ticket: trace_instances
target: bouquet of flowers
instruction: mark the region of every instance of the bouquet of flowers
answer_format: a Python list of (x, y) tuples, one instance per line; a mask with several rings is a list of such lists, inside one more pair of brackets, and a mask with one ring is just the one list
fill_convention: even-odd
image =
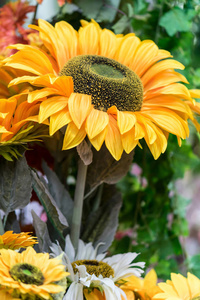
[[(119, 11), (120, 1), (113, 1), (113, 7), (109, 7), (106, 0), (96, 11), (97, 21), (86, 15), (78, 29), (76, 23), (78, 16), (85, 13), (84, 1), (57, 1), (61, 8), (51, 22), (41, 19), (37, 20), (37, 10), (43, 2), (38, 0), (36, 5), (32, 5), (27, 1), (18, 0), (6, 4), (0, 8), (0, 167), (0, 207), (1, 211), (0, 232), (0, 299), (65, 300), (147, 300), (151, 299), (184, 300), (200, 299), (200, 281), (198, 277), (189, 272), (185, 276), (171, 272), (171, 280), (164, 281), (156, 273), (153, 262), (149, 263), (148, 272), (144, 275), (145, 262), (141, 262), (142, 252), (132, 251), (134, 245), (122, 254), (109, 249), (114, 239), (118, 226), (118, 218), (122, 203), (122, 197), (116, 185), (127, 173), (132, 165), (134, 154), (139, 147), (141, 151), (147, 146), (155, 161), (166, 151), (169, 141), (169, 135), (176, 136), (179, 147), (189, 135), (189, 122), (193, 124), (197, 132), (200, 128), (197, 118), (200, 111), (200, 105), (195, 99), (200, 98), (200, 90), (186, 88), (188, 81), (184, 75), (176, 70), (183, 70), (185, 65), (172, 58), (171, 52), (159, 48), (154, 41), (147, 39), (142, 40), (132, 32), (122, 34), (114, 33), (102, 17), (103, 13), (116, 6), (117, 10), (111, 10), (112, 22)], [(33, 203), (37, 203), (37, 209), (32, 209), (28, 224), (24, 221), (26, 217), (26, 207), (34, 208)], [(32, 24), (25, 28), (26, 14), (33, 12)], [(76, 14), (71, 23), (65, 21), (65, 14)], [(88, 1), (90, 6), (96, 1)], [(114, 28), (122, 22), (121, 18)]]

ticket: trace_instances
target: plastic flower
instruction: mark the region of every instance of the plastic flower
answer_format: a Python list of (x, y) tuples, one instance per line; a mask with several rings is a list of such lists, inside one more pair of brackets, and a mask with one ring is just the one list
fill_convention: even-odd
[(188, 272), (187, 274), (187, 278), (183, 276), (180, 274), (171, 273), (171, 280), (167, 280), (167, 282), (165, 283), (160, 283), (158, 284), (162, 292), (155, 295), (153, 299), (180, 300), (198, 300), (198, 297), (200, 297), (200, 279)]
[(67, 124), (63, 144), (63, 151), (77, 146), (87, 137), (94, 147), (99, 151), (104, 141), (107, 148), (115, 159), (119, 160), (123, 152), (130, 153), (136, 146), (140, 144), (140, 140), (144, 138), (155, 159), (166, 150), (169, 132), (176, 135), (180, 146), (181, 140), (189, 136), (188, 119), (193, 120), (193, 115), (187, 101), (195, 104), (188, 89), (180, 82), (187, 83), (186, 78), (173, 69), (185, 69), (182, 64), (173, 59), (168, 51), (159, 49), (153, 41), (149, 40), (142, 41), (132, 33), (125, 35), (115, 35), (111, 30), (103, 29), (94, 21), (90, 22), (82, 21), (82, 26), (78, 32), (70, 25), (63, 21), (56, 23), (55, 28), (44, 20), (39, 20), (39, 26), (30, 26), (40, 32), (40, 37), (44, 44), (46, 50), (26, 45), (16, 45), (12, 47), (20, 51), (5, 60), (7, 66), (32, 73), (32, 76), (24, 76), (14, 79), (10, 84), (17, 84), (28, 81), (35, 89), (28, 94), (28, 103), (40, 103), (39, 122), (50, 119), (50, 136)]
[(8, 231), (1, 235), (0, 236), (0, 249), (4, 248), (5, 249), (10, 249), (14, 250), (22, 248), (27, 248), (25, 247), (31, 246), (37, 243), (37, 238), (29, 235), (31, 234), (26, 232), (17, 233), (13, 233), (13, 231)]
[[(49, 254), (37, 253), (35, 251), (32, 247), (28, 247), (24, 252), (18, 253), (9, 249), (8, 250), (4, 249), (0, 249), (0, 281), (1, 289), (5, 290), (13, 297), (27, 299), (54, 299), (54, 295), (58, 295), (59, 293), (63, 296), (65, 290), (66, 280), (66, 276), (69, 274), (64, 271), (64, 266), (60, 264), (60, 260), (56, 259), (50, 259)], [(63, 299), (61, 297), (56, 299)]]
[(154, 298), (152, 297), (162, 290), (157, 286), (157, 276), (155, 270), (152, 269), (152, 270), (148, 272), (144, 278), (139, 278), (135, 276), (131, 276), (127, 278), (126, 277), (126, 282), (120, 287), (130, 295), (134, 293), (136, 296), (134, 299), (134, 296), (133, 295), (133, 300), (138, 297), (143, 300), (150, 300)]
[(64, 300), (83, 300), (84, 296), (88, 300), (92, 299), (107, 300), (114, 299), (121, 300), (123, 296), (126, 300), (126, 294), (120, 287), (121, 282), (125, 282), (126, 278), (134, 274), (136, 276), (140, 276), (143, 271), (144, 262), (134, 263), (131, 262), (136, 258), (138, 254), (134, 253), (119, 254), (111, 257), (105, 258), (105, 254), (97, 254), (99, 245), (95, 249), (91, 243), (85, 244), (83, 241), (79, 240), (78, 250), (76, 255), (69, 236), (66, 236), (65, 252), (63, 252), (59, 245), (53, 245), (52, 250), (54, 256), (60, 255), (70, 274), (68, 278), (69, 282), (71, 283), (63, 299)]

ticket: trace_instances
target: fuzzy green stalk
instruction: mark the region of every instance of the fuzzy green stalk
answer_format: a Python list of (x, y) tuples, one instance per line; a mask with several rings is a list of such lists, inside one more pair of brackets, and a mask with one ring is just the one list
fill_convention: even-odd
[(3, 235), (5, 231), (4, 230), (3, 222), (2, 221), (1, 216), (0, 218), (0, 235)]
[(73, 245), (74, 247), (76, 253), (78, 249), (78, 244), (80, 235), (81, 225), (82, 216), (83, 204), (84, 196), (85, 186), (87, 171), (87, 165), (85, 165), (81, 159), (80, 159), (78, 163), (78, 171), (76, 184), (74, 200), (74, 206), (72, 220), (72, 224), (70, 236)]

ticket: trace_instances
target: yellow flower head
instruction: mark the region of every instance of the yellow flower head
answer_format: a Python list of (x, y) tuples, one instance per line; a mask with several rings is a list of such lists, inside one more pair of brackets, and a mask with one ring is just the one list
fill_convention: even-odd
[(155, 295), (153, 299), (157, 299), (176, 300), (198, 300), (200, 296), (200, 280), (195, 276), (188, 272), (187, 277), (188, 278), (186, 278), (180, 274), (171, 273), (171, 280), (167, 280), (166, 283), (160, 283), (158, 284), (162, 292)]
[(9, 249), (14, 250), (22, 248), (27, 248), (25, 247), (31, 246), (37, 243), (37, 238), (29, 235), (31, 234), (29, 233), (22, 232), (20, 233), (13, 233), (13, 231), (8, 231), (1, 235), (0, 238), (0, 249), (4, 248), (5, 249)]
[[(18, 52), (5, 60), (5, 66), (12, 68), (20, 69), (26, 75), (14, 79), (10, 84), (30, 83), (34, 90), (28, 93), (27, 102), (40, 106), (38, 117), (40, 123), (48, 119), (50, 123), (50, 136), (67, 124), (63, 144), (63, 150), (75, 147), (81, 143), (87, 136), (93, 146), (99, 151), (104, 141), (107, 148), (115, 159), (119, 160), (123, 152), (130, 153), (136, 146), (140, 144), (140, 140), (144, 138), (155, 159), (166, 150), (169, 132), (176, 135), (180, 146), (182, 140), (189, 136), (188, 119), (194, 120), (192, 109), (196, 105), (189, 91), (182, 83), (188, 83), (185, 77), (174, 69), (184, 69), (183, 65), (172, 58), (171, 54), (167, 51), (159, 49), (153, 41), (149, 40), (142, 41), (132, 33), (125, 35), (115, 35), (111, 30), (103, 29), (94, 21), (88, 22), (82, 20), (82, 26), (78, 32), (69, 24), (63, 21), (56, 23), (55, 27), (43, 20), (39, 20), (39, 26), (32, 25), (31, 28), (38, 30), (44, 46), (36, 47), (21, 44), (13, 46)], [(191, 109), (188, 103), (192, 103)]]
[[(28, 247), (24, 252), (18, 253), (15, 251), (3, 249), (0, 250), (0, 281), (1, 289), (5, 289), (12, 297), (21, 298), (22, 294), (24, 298), (29, 297), (32, 299), (52, 299), (51, 296), (55, 294), (55, 295), (61, 292), (64, 293), (66, 281), (66, 277), (69, 273), (64, 272), (64, 266), (60, 264), (60, 260), (56, 259), (50, 259), (48, 253), (36, 253), (32, 247)], [(58, 283), (62, 281), (63, 279), (65, 284)]]
[[(138, 296), (140, 298), (143, 300), (149, 300), (153, 299), (153, 296), (157, 294), (157, 293), (161, 291), (159, 287), (157, 285), (157, 275), (154, 269), (153, 269), (149, 272), (148, 272), (144, 278), (140, 278), (135, 276), (131, 276), (127, 278), (125, 278), (126, 283), (120, 287), (125, 291), (125, 292), (128, 296), (130, 293), (130, 295), (134, 293), (136, 296), (135, 295), (136, 300)], [(132, 297), (133, 297), (134, 300), (134, 294)]]

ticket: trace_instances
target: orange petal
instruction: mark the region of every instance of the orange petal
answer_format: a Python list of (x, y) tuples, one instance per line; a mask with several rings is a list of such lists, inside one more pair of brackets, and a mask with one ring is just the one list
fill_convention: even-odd
[(108, 124), (109, 120), (108, 114), (107, 113), (93, 108), (87, 118), (86, 123), (86, 131), (88, 136), (90, 140), (92, 139), (101, 133), (105, 128)]
[(80, 144), (84, 139), (86, 135), (86, 134), (85, 130), (84, 125), (79, 129), (78, 130), (77, 126), (72, 122), (67, 125), (67, 129), (64, 138), (62, 150), (65, 150), (73, 148)]
[(84, 94), (72, 93), (69, 98), (68, 103), (69, 111), (72, 119), (76, 126), (80, 129), (80, 128), (85, 120), (91, 109), (92, 108), (91, 103), (91, 96), (89, 95)]
[(113, 157), (118, 161), (121, 157), (123, 150), (123, 149), (120, 132), (119, 131), (116, 120), (110, 115), (109, 114), (109, 119), (108, 130), (105, 138), (105, 142), (106, 146), (110, 152)]

